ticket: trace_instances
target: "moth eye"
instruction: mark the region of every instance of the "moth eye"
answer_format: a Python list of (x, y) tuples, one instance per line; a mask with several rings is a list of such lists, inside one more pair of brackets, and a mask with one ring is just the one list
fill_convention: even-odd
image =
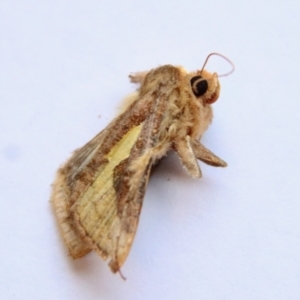
[(190, 80), (193, 92), (196, 97), (199, 97), (205, 94), (208, 88), (208, 84), (207, 80), (203, 79), (202, 76), (195, 76), (190, 79), (192, 80)]

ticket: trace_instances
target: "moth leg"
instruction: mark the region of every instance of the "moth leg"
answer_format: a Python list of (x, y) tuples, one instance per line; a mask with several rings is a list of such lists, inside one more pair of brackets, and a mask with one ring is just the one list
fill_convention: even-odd
[(185, 139), (176, 140), (175, 143), (174, 148), (180, 159), (183, 165), (187, 170), (192, 177), (200, 178), (202, 175), (200, 168), (198, 164), (197, 159), (193, 150), (191, 143), (190, 137), (188, 136), (187, 135)]
[(193, 140), (191, 143), (192, 148), (195, 155), (197, 159), (198, 159), (209, 165), (217, 167), (226, 167), (227, 165), (227, 163), (213, 153), (205, 147), (198, 141), (197, 140)]
[(130, 81), (130, 82), (135, 83), (142, 84), (145, 78), (148, 73), (148, 71), (142, 71), (144, 72), (139, 72), (133, 73), (129, 75)]

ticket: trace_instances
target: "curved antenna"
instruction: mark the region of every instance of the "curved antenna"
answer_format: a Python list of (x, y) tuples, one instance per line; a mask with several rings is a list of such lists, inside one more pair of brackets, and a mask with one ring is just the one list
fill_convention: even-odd
[(218, 75), (218, 77), (222, 77), (227, 76), (234, 72), (235, 68), (234, 64), (229, 59), (223, 55), (219, 53), (210, 53), (207, 57), (200, 72), (201, 74), (204, 69), (204, 68), (207, 63), (209, 58), (214, 55), (219, 56), (226, 60), (232, 67), (232, 70), (230, 72), (220, 75)]

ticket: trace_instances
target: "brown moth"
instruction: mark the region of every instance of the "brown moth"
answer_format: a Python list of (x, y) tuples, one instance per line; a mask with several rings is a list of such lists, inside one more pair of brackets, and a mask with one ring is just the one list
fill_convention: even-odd
[(217, 74), (201, 70), (189, 73), (185, 69), (171, 65), (165, 65), (146, 72), (137, 73), (130, 76), (131, 81), (140, 85), (136, 92), (128, 98), (124, 105), (123, 112), (119, 115), (102, 131), (83, 147), (75, 151), (71, 158), (58, 170), (51, 198), (64, 241), (72, 258), (79, 258), (94, 250), (104, 259), (109, 259), (109, 265), (113, 273), (119, 271), (127, 257), (136, 232), (143, 200), (150, 173), (151, 167), (171, 149), (175, 150), (185, 168), (192, 177), (201, 177), (201, 173), (197, 159), (212, 166), (225, 167), (226, 163), (202, 145), (199, 140), (211, 121), (213, 116), (211, 104), (219, 98), (220, 86)]

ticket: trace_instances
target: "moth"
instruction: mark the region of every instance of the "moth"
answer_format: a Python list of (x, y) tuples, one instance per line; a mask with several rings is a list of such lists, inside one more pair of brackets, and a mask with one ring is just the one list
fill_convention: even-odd
[(54, 183), (51, 199), (63, 238), (71, 257), (75, 259), (83, 256), (93, 250), (105, 260), (109, 258), (109, 266), (113, 273), (118, 272), (124, 263), (130, 251), (138, 225), (139, 217), (146, 188), (152, 166), (172, 149), (176, 152), (183, 166), (192, 177), (201, 178), (201, 172), (197, 160), (216, 167), (225, 167), (226, 163), (200, 143), (199, 140), (211, 122), (213, 116), (211, 104), (218, 99), (220, 91), (220, 85), (217, 74), (206, 71), (204, 67), (209, 57), (217, 53), (212, 53), (207, 58), (202, 69), (194, 72), (187, 72), (184, 68), (171, 65), (164, 65), (146, 72), (137, 73), (130, 75), (131, 82), (139, 84), (137, 91), (126, 99), (123, 110), (110, 124), (83, 147), (75, 151), (69, 160), (58, 170), (56, 179)]

